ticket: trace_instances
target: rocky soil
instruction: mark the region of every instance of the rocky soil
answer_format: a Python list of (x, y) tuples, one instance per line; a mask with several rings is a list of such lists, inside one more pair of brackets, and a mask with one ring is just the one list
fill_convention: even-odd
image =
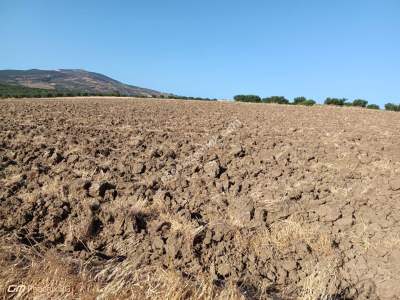
[[(239, 291), (239, 296), (248, 299), (400, 299), (400, 113), (351, 108), (313, 107), (238, 103), (125, 99), (60, 100), (9, 100), (0, 102), (0, 234), (3, 245), (13, 239), (18, 247), (36, 247), (84, 262), (90, 261), (99, 276), (103, 265), (138, 269), (156, 266), (161, 270), (173, 271), (186, 280), (195, 282), (202, 278), (211, 279), (214, 288), (222, 290), (229, 285)], [(12, 253), (3, 256), (3, 265), (14, 263)], [(129, 289), (133, 279), (123, 278), (123, 288)], [(107, 284), (112, 276), (96, 277), (100, 283)]]

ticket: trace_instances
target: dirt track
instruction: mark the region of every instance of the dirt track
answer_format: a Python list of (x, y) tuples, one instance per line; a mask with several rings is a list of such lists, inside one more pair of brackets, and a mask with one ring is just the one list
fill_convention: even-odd
[[(53, 100), (0, 101), (0, 230), (3, 246), (14, 238), (17, 244), (57, 251), (58, 255), (86, 262), (90, 260), (100, 269), (102, 265), (138, 269), (151, 266), (176, 272), (186, 280), (195, 282), (200, 278), (209, 278), (215, 287), (222, 290), (231, 284), (246, 298), (297, 299), (318, 299), (324, 297), (335, 299), (400, 299), (400, 113), (366, 110), (366, 109), (184, 101), (116, 99)], [(13, 255), (3, 253), (2, 266), (15, 263)], [(108, 281), (96, 276), (103, 292)], [(121, 279), (127, 290), (133, 280)], [(3, 290), (6, 280), (0, 277)]]

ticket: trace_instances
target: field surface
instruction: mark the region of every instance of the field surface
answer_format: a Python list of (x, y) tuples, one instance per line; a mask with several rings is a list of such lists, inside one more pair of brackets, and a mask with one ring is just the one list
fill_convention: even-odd
[(98, 98), (93, 99), (23, 100), (3, 100), (0, 105), (0, 298), (44, 298), (163, 299), (400, 299), (400, 113), (351, 108), (315, 107), (217, 102)]

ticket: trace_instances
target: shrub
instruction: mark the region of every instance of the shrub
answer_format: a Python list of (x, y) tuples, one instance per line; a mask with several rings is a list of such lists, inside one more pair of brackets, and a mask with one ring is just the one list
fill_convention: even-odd
[(311, 106), (316, 104), (316, 102), (314, 100), (305, 98), (306, 97), (297, 97), (293, 99), (293, 104), (296, 105), (302, 105)]
[(352, 104), (353, 106), (362, 107), (366, 107), (368, 103), (368, 101), (361, 99), (357, 99), (355, 100), (354, 100)]
[(289, 104), (289, 100), (282, 96), (273, 96), (265, 98), (264, 99), (263, 97), (262, 102), (266, 103), (270, 103), (285, 104)]
[(380, 109), (379, 105), (374, 104), (370, 104), (366, 106), (366, 108), (371, 109), (375, 109), (379, 110)]
[(330, 97), (326, 98), (326, 99), (324, 103), (327, 105), (334, 105), (341, 106), (345, 105), (345, 104), (347, 100), (346, 98), (328, 98)]
[(113, 93), (112, 91), (110, 95), (116, 97), (120, 97), (121, 95), (119, 91), (113, 91)]
[(311, 99), (307, 99), (309, 100), (306, 100), (302, 102), (298, 103), (299, 105), (312, 106), (316, 104), (317, 103), (313, 100)]
[(301, 97), (297, 97), (293, 99), (293, 103), (297, 105), (298, 104), (302, 104), (300, 103), (304, 102), (308, 100), (304, 97), (302, 95)]
[(259, 96), (255, 95), (236, 95), (235, 97), (234, 95), (234, 100), (240, 102), (254, 102), (258, 103), (261, 102), (261, 98)]
[(389, 103), (385, 104), (385, 109), (389, 111), (400, 111), (400, 105), (397, 105), (392, 103)]

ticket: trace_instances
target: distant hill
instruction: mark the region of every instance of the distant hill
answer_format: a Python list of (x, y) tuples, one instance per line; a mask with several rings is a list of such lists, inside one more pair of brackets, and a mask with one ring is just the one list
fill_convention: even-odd
[(77, 93), (100, 94), (114, 94), (128, 96), (156, 97), (170, 95), (158, 91), (125, 84), (101, 74), (79, 69), (42, 70), (36, 69), (30, 70), (0, 70), (0, 84), (11, 86), (20, 86), (37, 89), (55, 91)]

